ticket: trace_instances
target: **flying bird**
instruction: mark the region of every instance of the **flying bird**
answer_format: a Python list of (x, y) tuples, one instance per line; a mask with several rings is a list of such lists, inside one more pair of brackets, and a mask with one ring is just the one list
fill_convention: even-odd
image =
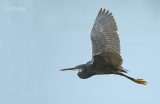
[(92, 50), (92, 60), (86, 63), (87, 64), (82, 64), (72, 68), (62, 69), (60, 70), (62, 71), (71, 70), (75, 70), (79, 71), (78, 74), (79, 77), (83, 79), (89, 78), (90, 77), (94, 75), (117, 74), (115, 75), (118, 75), (123, 76), (139, 84), (147, 85), (146, 84), (148, 83), (142, 79), (135, 79), (131, 77), (124, 74), (125, 73), (128, 71), (121, 66), (123, 61), (121, 56), (120, 53), (120, 42), (119, 37), (117, 33), (117, 26), (115, 20), (113, 16), (109, 11), (101, 8), (96, 18), (91, 32)]

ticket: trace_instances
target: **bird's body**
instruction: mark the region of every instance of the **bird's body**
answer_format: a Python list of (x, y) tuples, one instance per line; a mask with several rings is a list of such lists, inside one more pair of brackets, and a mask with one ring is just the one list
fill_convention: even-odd
[[(90, 77), (94, 75), (111, 74), (118, 74), (120, 72), (127, 72), (126, 70), (121, 67), (119, 68), (115, 66), (117, 65), (113, 65), (115, 59), (113, 58), (115, 57), (109, 57), (115, 54), (107, 52), (106, 52), (105, 53), (99, 54), (94, 56), (94, 59), (96, 60), (92, 60), (86, 63), (87, 64), (83, 64), (75, 67), (79, 68), (77, 69), (81, 69), (81, 70), (78, 74), (79, 77), (83, 79), (89, 78)], [(105, 58), (104, 60), (104, 56), (106, 56)]]
[(85, 65), (82, 67), (85, 67), (85, 69), (81, 69), (83, 70), (79, 72), (78, 75), (80, 78), (85, 79), (90, 77), (94, 75), (99, 75), (108, 74), (112, 74), (117, 71), (116, 69), (111, 66), (106, 66), (103, 68), (98, 68), (94, 67), (94, 65), (90, 62), (87, 63), (82, 65)]
[(103, 12), (102, 9), (101, 9), (98, 14), (91, 32), (92, 48), (92, 60), (88, 62), (85, 64), (79, 65), (73, 68), (66, 69), (62, 69), (61, 71), (68, 70), (74, 70), (78, 69), (79, 70), (78, 75), (80, 78), (85, 79), (90, 77), (94, 75), (105, 74), (115, 74), (123, 76), (139, 84), (146, 84), (147, 82), (141, 79), (135, 79), (123, 74), (123, 72), (127, 73), (127, 70), (123, 69), (123, 67), (121, 67), (123, 61), (120, 54), (120, 42), (119, 37), (117, 33), (117, 26), (115, 20), (112, 15), (112, 13), (109, 13), (109, 11), (106, 12), (104, 8)]

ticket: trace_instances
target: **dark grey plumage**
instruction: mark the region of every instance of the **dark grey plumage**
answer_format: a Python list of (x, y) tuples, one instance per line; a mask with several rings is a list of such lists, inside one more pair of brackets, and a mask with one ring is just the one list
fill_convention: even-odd
[(93, 51), (93, 56), (99, 53), (106, 52), (106, 51), (108, 52), (120, 54), (120, 43), (119, 38), (117, 32), (117, 28), (115, 20), (112, 15), (113, 14), (108, 12), (110, 11), (105, 12), (105, 8), (102, 12), (102, 8), (99, 12), (94, 24), (93, 28), (91, 32), (92, 47)]
[(123, 69), (123, 67), (121, 67), (123, 61), (120, 54), (120, 43), (119, 38), (117, 32), (117, 26), (114, 17), (111, 15), (113, 14), (108, 12), (110, 11), (102, 10), (102, 8), (101, 8), (98, 14), (94, 24), (91, 32), (92, 48), (92, 60), (88, 62), (85, 64), (79, 65), (73, 68), (63, 69), (60, 71), (71, 70), (79, 70), (78, 75), (80, 78), (85, 79), (90, 77), (94, 75), (103, 74), (115, 74), (123, 76), (139, 84), (146, 84), (147, 82), (142, 79), (135, 79), (128, 76), (122, 73), (123, 72), (127, 73), (127, 70)]
[[(123, 61), (120, 55), (120, 43), (119, 38), (117, 32), (117, 28), (115, 20), (112, 15), (113, 14), (108, 12), (110, 11), (105, 12), (105, 8), (102, 12), (102, 9), (101, 9), (98, 14), (91, 32), (92, 48), (93, 59), (96, 60), (96, 59), (98, 55), (99, 56), (103, 57), (105, 63), (108, 64), (112, 65), (118, 69), (121, 67)], [(95, 58), (94, 56), (96, 56)]]

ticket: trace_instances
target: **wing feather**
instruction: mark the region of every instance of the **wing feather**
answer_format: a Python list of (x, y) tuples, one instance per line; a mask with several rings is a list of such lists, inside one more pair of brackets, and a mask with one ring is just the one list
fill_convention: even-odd
[(94, 61), (95, 59), (94, 63), (100, 63), (96, 61), (100, 61), (98, 59), (96, 60), (94, 56), (101, 55), (99, 56), (103, 57), (106, 62), (106, 63), (114, 65), (117, 67), (120, 67), (123, 61), (120, 55), (120, 42), (119, 37), (117, 33), (117, 26), (114, 17), (113, 18), (112, 13), (109, 13), (109, 11), (102, 10), (102, 8), (101, 8), (98, 14), (93, 27), (91, 32), (92, 48), (92, 54)]

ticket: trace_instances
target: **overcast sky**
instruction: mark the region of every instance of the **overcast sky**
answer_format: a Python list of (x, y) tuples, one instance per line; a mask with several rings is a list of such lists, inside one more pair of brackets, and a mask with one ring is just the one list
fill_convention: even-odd
[[(160, 97), (160, 74), (159, 62), (160, 54), (160, 9), (160, 0), (0, 0), (0, 104), (160, 104), (159, 95)], [(129, 70), (128, 75), (134, 78), (141, 78), (149, 82), (146, 86), (137, 84), (121, 76), (115, 75), (101, 75), (94, 76), (88, 79), (80, 79), (77, 75), (77, 71), (72, 71), (60, 72), (59, 69), (73, 67), (91, 60), (92, 50), (90, 37), (90, 33), (95, 19), (100, 8), (105, 8), (112, 13), (117, 23), (119, 36), (121, 43), (121, 53), (123, 60), (123, 67)]]

